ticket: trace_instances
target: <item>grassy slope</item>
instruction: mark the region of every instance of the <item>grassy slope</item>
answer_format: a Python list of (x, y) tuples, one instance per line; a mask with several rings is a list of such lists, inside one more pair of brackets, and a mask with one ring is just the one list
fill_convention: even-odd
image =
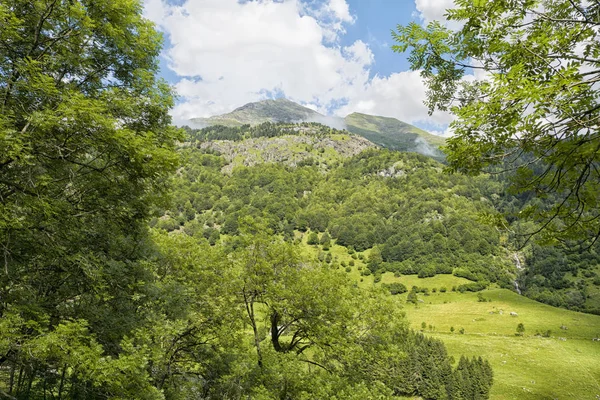
[(402, 150), (407, 150), (403, 147), (414, 146), (414, 141), (419, 137), (423, 139), (430, 145), (434, 147), (438, 147), (445, 144), (445, 139), (427, 132), (416, 127), (393, 118), (383, 117), (357, 113), (353, 113), (344, 118), (350, 132), (362, 135), (373, 141), (386, 147)]
[[(475, 294), (460, 294), (456, 293), (434, 294), (425, 298), (427, 303), (416, 306), (406, 306), (407, 315), (414, 329), (420, 329), (422, 321), (435, 326), (433, 333), (427, 329), (427, 333), (444, 341), (452, 355), (484, 356), (491, 362), (495, 373), (495, 383), (492, 393), (494, 399), (555, 399), (595, 399), (600, 393), (600, 343), (590, 340), (600, 334), (600, 317), (556, 308), (538, 303), (504, 289), (491, 289), (482, 293), (493, 302), (479, 303)], [(519, 321), (525, 325), (526, 331), (523, 337), (513, 335)], [(542, 331), (552, 330), (550, 339), (533, 335), (537, 330)], [(460, 327), (465, 329), (465, 335), (457, 334)], [(518, 312), (518, 317), (509, 316), (510, 311)], [(450, 325), (457, 329), (454, 334), (450, 334)], [(559, 329), (564, 324), (569, 330)], [(502, 315), (497, 312), (501, 309), (505, 311)]]
[[(482, 291), (483, 296), (492, 302), (478, 302), (476, 293), (461, 294), (457, 292), (433, 293), (429, 296), (418, 295), (424, 302), (416, 306), (409, 304), (404, 308), (412, 328), (420, 330), (423, 321), (427, 326), (425, 333), (444, 341), (449, 351), (457, 360), (461, 355), (482, 356), (491, 362), (495, 375), (495, 383), (492, 390), (491, 399), (596, 399), (600, 394), (600, 342), (593, 342), (592, 338), (600, 336), (600, 316), (579, 313), (549, 306), (533, 301), (508, 290), (498, 288)], [(449, 275), (439, 275), (432, 278), (420, 279), (413, 275), (396, 278), (390, 273), (385, 273), (381, 282), (402, 281), (409, 289), (413, 285), (430, 288), (451, 287), (468, 281)], [(353, 280), (364, 286), (373, 284), (373, 276), (361, 277), (357, 267), (366, 265), (361, 260), (355, 260), (355, 265), (349, 273)], [(334, 259), (348, 263), (352, 258), (344, 247), (335, 245), (330, 250)], [(305, 245), (305, 254), (315, 256), (321, 251), (319, 247)], [(514, 336), (519, 322), (525, 325), (525, 335), (521, 337)], [(543, 332), (551, 330), (551, 338), (535, 336), (536, 331)], [(455, 333), (450, 333), (450, 326), (455, 326)], [(459, 328), (464, 328), (465, 334), (459, 334)], [(517, 313), (517, 318), (509, 314), (513, 311)], [(304, 244), (308, 235), (302, 235)], [(565, 325), (568, 329), (562, 330), (560, 325)], [(429, 329), (430, 323), (434, 329)]]

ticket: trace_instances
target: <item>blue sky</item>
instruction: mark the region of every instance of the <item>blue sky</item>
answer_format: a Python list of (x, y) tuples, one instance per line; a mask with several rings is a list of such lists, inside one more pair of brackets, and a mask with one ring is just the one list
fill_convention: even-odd
[(412, 21), (420, 23), (442, 18), (445, 8), (451, 5), (453, 0), (175, 0), (145, 0), (145, 13), (165, 35), (165, 45), (161, 61), (161, 75), (174, 86), (179, 96), (178, 102), (172, 113), (175, 123), (184, 124), (191, 118), (225, 113), (248, 102), (283, 96), (325, 114), (344, 116), (354, 111), (397, 118), (437, 133), (443, 133), (452, 118), (447, 114), (435, 114), (429, 117), (423, 104), (425, 89), (417, 71), (410, 71), (405, 55), (394, 53), (390, 47), (393, 43), (390, 32), (399, 24), (407, 24)]
[(405, 25), (413, 21), (420, 22), (419, 14), (412, 0), (348, 0), (350, 11), (356, 18), (356, 22), (346, 28), (347, 32), (342, 38), (342, 44), (347, 45), (361, 39), (369, 44), (376, 59), (371, 72), (386, 76), (394, 72), (409, 69), (405, 56), (391, 51), (390, 47), (393, 43), (390, 33), (398, 24)]

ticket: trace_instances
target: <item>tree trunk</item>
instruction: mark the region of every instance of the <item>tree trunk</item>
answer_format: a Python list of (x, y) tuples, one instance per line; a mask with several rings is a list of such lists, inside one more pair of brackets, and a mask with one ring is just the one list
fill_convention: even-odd
[(254, 296), (248, 297), (244, 291), (244, 297), (247, 314), (248, 314), (253, 331), (254, 337), (254, 341), (257, 353), (258, 363), (259, 366), (262, 370), (263, 364), (262, 359), (262, 355), (260, 347), (260, 339), (256, 322), (254, 308)]
[(279, 322), (279, 316), (277, 311), (273, 311), (270, 317), (270, 321), (271, 325), (270, 329), (271, 333), (271, 340), (275, 351), (279, 352), (283, 352), (284, 350), (281, 345), (279, 341), (280, 334), (278, 326)]

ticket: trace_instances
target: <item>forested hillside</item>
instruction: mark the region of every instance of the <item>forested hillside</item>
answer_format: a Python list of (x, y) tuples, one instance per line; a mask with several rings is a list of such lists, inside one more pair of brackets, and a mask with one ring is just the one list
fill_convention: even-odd
[[(591, 240), (579, 239), (556, 240), (542, 232), (543, 224), (521, 220), (524, 216), (551, 207), (554, 197), (538, 196), (533, 190), (516, 193), (510, 189), (511, 178), (505, 174), (493, 175), (493, 179), (505, 188), (494, 202), (497, 209), (506, 218), (503, 229), (509, 233), (509, 241), (515, 252), (512, 259), (520, 266), (518, 282), (522, 294), (535, 300), (559, 307), (596, 314), (600, 314), (600, 243)], [(541, 234), (535, 236), (531, 234), (542, 230)]]
[[(154, 222), (156, 226), (170, 230), (180, 229), (191, 234), (215, 238), (221, 235), (237, 235), (239, 218), (250, 216), (264, 220), (273, 231), (292, 240), (295, 232), (326, 232), (339, 244), (360, 252), (374, 247), (381, 260), (373, 260), (368, 271), (375, 274), (385, 271), (432, 276), (438, 273), (453, 273), (477, 281), (495, 282), (510, 288), (516, 272), (506, 249), (507, 238), (485, 220), (496, 215), (491, 199), (503, 187), (484, 177), (474, 179), (443, 173), (443, 165), (424, 156), (372, 148), (324, 170), (311, 161), (292, 167), (283, 163), (263, 162), (249, 168), (239, 167), (226, 174), (227, 159), (213, 151), (216, 146), (199, 146), (182, 149), (186, 162), (176, 178), (174, 195), (175, 209), (167, 212)], [(236, 155), (241, 158), (251, 158), (256, 147)], [(278, 152), (286, 152), (285, 145), (280, 145)]]

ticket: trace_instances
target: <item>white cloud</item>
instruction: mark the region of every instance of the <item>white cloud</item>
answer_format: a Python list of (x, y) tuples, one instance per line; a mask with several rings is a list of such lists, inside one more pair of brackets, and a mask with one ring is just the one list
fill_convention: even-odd
[(423, 22), (428, 23), (435, 20), (441, 21), (445, 21), (445, 14), (447, 9), (453, 8), (454, 4), (454, 0), (415, 0), (415, 4), (418, 11)]
[(425, 89), (418, 72), (400, 72), (387, 77), (368, 78), (374, 57), (369, 45), (359, 39), (349, 46), (340, 46), (338, 39), (345, 32), (343, 27), (356, 22), (346, 0), (260, 0), (241, 2), (234, 0), (188, 0), (178, 5), (170, 5), (164, 0), (145, 0), (145, 15), (154, 21), (168, 38), (171, 45), (164, 53), (170, 68), (178, 77), (175, 87), (181, 99), (172, 112), (175, 123), (184, 124), (191, 118), (226, 113), (246, 103), (270, 97), (274, 93), (283, 93), (286, 97), (325, 114), (331, 111), (341, 116), (354, 111), (395, 117), (410, 123), (424, 121), (442, 127), (451, 119), (446, 115), (437, 115), (430, 119), (423, 104)]
[(436, 112), (430, 117), (423, 103), (426, 96), (426, 89), (418, 71), (406, 71), (392, 74), (388, 77), (382, 77), (376, 76), (371, 80), (360, 87), (355, 87), (353, 95), (348, 104), (336, 111), (341, 116), (354, 112), (379, 115), (396, 118), (409, 123), (426, 123), (442, 129), (453, 119), (449, 113)]
[(340, 20), (346, 22), (354, 22), (354, 17), (350, 13), (348, 2), (347, 4), (345, 0), (330, 0), (328, 4), (327, 3), (327, 8)]
[(171, 70), (181, 78), (175, 87), (182, 100), (173, 111), (175, 122), (180, 123), (190, 118), (227, 112), (245, 103), (266, 98), (268, 93), (282, 92), (290, 99), (305, 103), (313, 103), (318, 110), (324, 111), (336, 100), (347, 97), (354, 85), (363, 85), (368, 79), (368, 67), (373, 61), (373, 55), (368, 45), (360, 40), (345, 48), (329, 41), (330, 31), (343, 32), (342, 24), (354, 22), (345, 0), (332, 0), (317, 5), (302, 3), (298, 0), (273, 1), (267, 0), (240, 3), (236, 0), (190, 0), (178, 6), (168, 5), (160, 0), (146, 0), (145, 15), (155, 21), (168, 37), (171, 45), (165, 52)]

